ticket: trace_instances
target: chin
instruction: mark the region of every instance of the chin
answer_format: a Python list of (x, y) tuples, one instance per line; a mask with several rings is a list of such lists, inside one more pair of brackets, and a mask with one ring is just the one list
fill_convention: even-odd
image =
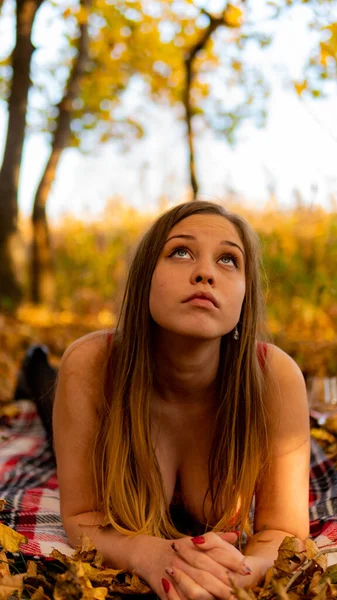
[(211, 326), (210, 324), (200, 323), (196, 325), (187, 324), (181, 323), (177, 324), (167, 323), (157, 323), (160, 329), (164, 330), (168, 333), (172, 335), (198, 340), (212, 340), (221, 338), (227, 331), (220, 330), (218, 327)]

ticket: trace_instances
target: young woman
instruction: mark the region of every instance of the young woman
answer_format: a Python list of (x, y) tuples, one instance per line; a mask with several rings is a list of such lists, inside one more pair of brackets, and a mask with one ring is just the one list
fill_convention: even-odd
[[(260, 342), (263, 306), (259, 277), (259, 250), (256, 236), (242, 218), (213, 203), (200, 201), (176, 206), (157, 219), (142, 240), (131, 265), (119, 324), (113, 335), (102, 331), (86, 336), (72, 344), (62, 359), (54, 406), (53, 428), (61, 499), (62, 518), (70, 543), (75, 546), (85, 531), (111, 566), (139, 574), (162, 600), (229, 598), (231, 594), (231, 578), (242, 586), (258, 582), (273, 563), (280, 543), (288, 535), (304, 539), (309, 535), (308, 506), (309, 465), (309, 421), (304, 379), (295, 362), (276, 346)], [(247, 530), (249, 511), (255, 494), (254, 526), (242, 554), (235, 546), (239, 531)]]

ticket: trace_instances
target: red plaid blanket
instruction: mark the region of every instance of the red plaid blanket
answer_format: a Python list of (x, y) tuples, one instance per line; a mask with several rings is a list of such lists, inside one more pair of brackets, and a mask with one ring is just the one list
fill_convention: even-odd
[[(55, 460), (51, 449), (46, 441), (44, 430), (33, 403), (27, 400), (22, 400), (17, 403), (19, 410), (19, 415), (5, 426), (0, 426), (0, 498), (6, 499), (6, 506), (0, 517), (3, 523), (11, 527), (28, 538), (28, 543), (21, 548), (24, 555), (48, 556), (54, 547), (69, 556), (73, 550), (67, 543), (67, 539), (60, 520), (59, 497)], [(311, 452), (310, 497), (310, 511), (311, 533), (320, 547), (337, 542), (337, 473), (316, 442), (312, 439)], [(337, 553), (328, 555), (329, 564), (337, 563)]]

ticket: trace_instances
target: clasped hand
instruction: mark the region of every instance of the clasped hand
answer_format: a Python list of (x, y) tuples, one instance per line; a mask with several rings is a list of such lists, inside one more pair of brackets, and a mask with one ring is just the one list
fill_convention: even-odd
[[(152, 571), (148, 581), (154, 591), (160, 596), (161, 600), (211, 600), (215, 598), (226, 600), (232, 595), (231, 580), (237, 580), (239, 576), (248, 576), (252, 571), (245, 563), (245, 558), (242, 553), (233, 546), (237, 539), (237, 533), (215, 533), (211, 532), (195, 538), (186, 537), (173, 542), (169, 540), (160, 540), (166, 544), (162, 545), (157, 556), (156, 567)], [(161, 570), (161, 583), (153, 581), (153, 575), (157, 578)]]

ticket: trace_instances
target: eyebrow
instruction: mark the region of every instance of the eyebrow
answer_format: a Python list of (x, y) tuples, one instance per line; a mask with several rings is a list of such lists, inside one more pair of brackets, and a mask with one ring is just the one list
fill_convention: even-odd
[[(196, 239), (194, 236), (187, 234), (182, 234), (178, 235), (172, 236), (166, 240), (165, 244), (169, 242), (170, 240), (179, 238), (191, 240), (196, 241)], [(245, 258), (245, 254), (243, 250), (239, 245), (232, 241), (228, 240), (223, 240), (219, 243), (222, 245), (227, 245), (238, 248)]]

